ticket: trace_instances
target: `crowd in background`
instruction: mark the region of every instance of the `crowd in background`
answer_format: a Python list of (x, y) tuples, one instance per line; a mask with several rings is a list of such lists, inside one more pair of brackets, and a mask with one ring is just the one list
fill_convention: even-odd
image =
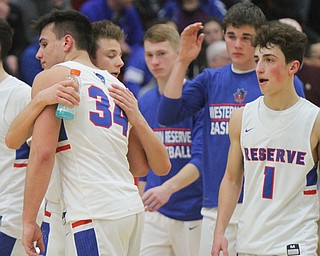
[[(4, 67), (7, 72), (27, 83), (26, 88), (30, 90), (29, 84), (36, 91), (37, 86), (54, 89), (57, 84), (50, 86), (50, 79), (40, 79), (41, 75), (49, 72), (53, 78), (58, 74), (56, 65), (61, 61), (79, 62), (84, 65), (82, 57), (86, 56), (92, 68), (100, 67), (97, 72), (103, 70), (104, 74), (117, 77), (130, 91), (126, 89), (123, 85), (109, 89), (110, 97), (116, 96), (114, 100), (115, 109), (119, 107), (125, 112), (135, 110), (137, 115), (130, 115), (129, 122), (137, 124), (132, 117), (143, 116), (143, 127), (148, 129), (144, 135), (145, 140), (154, 147), (148, 149), (154, 154), (156, 143), (150, 139), (157, 135), (165, 146), (166, 151), (161, 143), (157, 148), (161, 149), (165, 159), (170, 158), (171, 167), (166, 166), (170, 173), (157, 173), (158, 166), (152, 167), (152, 163), (166, 163), (162, 160), (149, 162), (152, 157), (146, 161), (149, 165), (144, 168), (149, 173), (139, 174), (132, 173), (130, 160), (137, 159), (123, 149), (120, 162), (129, 162), (131, 173), (125, 181), (140, 192), (140, 196), (134, 191), (137, 201), (143, 200), (138, 211), (145, 212), (145, 230), (142, 237), (141, 255), (151, 255), (149, 251), (155, 252), (157, 247), (152, 242), (158, 240), (160, 245), (167, 243), (167, 237), (177, 237), (181, 238), (181, 234), (186, 234), (185, 242), (190, 238), (196, 245), (199, 238), (201, 243), (195, 246), (191, 243), (186, 242), (194, 250), (193, 255), (207, 255), (211, 249), (214, 227), (217, 223), (218, 189), (227, 165), (227, 153), (232, 137), (234, 142), (234, 128), (229, 120), (231, 112), (254, 100), (263, 93), (263, 84), (270, 82), (269, 87), (279, 91), (281, 86), (288, 86), (285, 72), (278, 72), (284, 82), (275, 83), (273, 79), (274, 74), (259, 75), (259, 68), (265, 57), (260, 50), (265, 48), (278, 56), (288, 58), (279, 53), (286, 54), (285, 47), (290, 48), (288, 43), (278, 51), (277, 44), (272, 42), (271, 50), (267, 47), (255, 43), (255, 33), (264, 26), (267, 20), (279, 20), (296, 28), (296, 30), (285, 24), (283, 34), (279, 33), (273, 36), (281, 36), (289, 31), (297, 40), (285, 40), (281, 42), (290, 42), (294, 47), (293, 53), (300, 53), (298, 61), (293, 61), (294, 72), (287, 72), (291, 82), (289, 93), (283, 93), (284, 96), (291, 95), (303, 102), (303, 95), (316, 105), (320, 107), (320, 29), (317, 14), (320, 0), (299, 1), (295, 0), (197, 0), (84, 0), (80, 1), (64, 0), (0, 0), (0, 17), (6, 19), (14, 32), (12, 48), (4, 62)], [(52, 10), (75, 9), (68, 12), (81, 16), (88, 28), (93, 24), (93, 47), (84, 56), (77, 42), (87, 41), (87, 49), (91, 45), (89, 29), (86, 33), (71, 15), (66, 27), (66, 35), (71, 29), (80, 30), (81, 36), (64, 56), (59, 52), (67, 43), (56, 44), (52, 42), (61, 42), (55, 33), (60, 29), (42, 29), (40, 35), (41, 40), (39, 45), (39, 35), (34, 32), (33, 21)], [(96, 37), (106, 24), (98, 24), (103, 21), (109, 22), (121, 32), (121, 39), (110, 38), (102, 43)], [(236, 207), (234, 218), (230, 222), (232, 229), (231, 239), (226, 236), (230, 245), (230, 256), (235, 254), (235, 247), (238, 212)], [(33, 149), (40, 145), (51, 145), (51, 156), (54, 157), (56, 152), (55, 138), (48, 132), (49, 144), (39, 140), (32, 143)], [(28, 165), (29, 181), (35, 180), (30, 174), (36, 174), (37, 165), (32, 162), (34, 155), (31, 154)], [(31, 200), (34, 194), (30, 188), (25, 190), (24, 205), (31, 208), (34, 204)], [(175, 255), (187, 255), (185, 251), (192, 252), (188, 247), (177, 240), (173, 247), (179, 245)], [(50, 201), (50, 192), (46, 196), (46, 205), (45, 216), (50, 216), (48, 224), (54, 226), (51, 216)], [(44, 138), (40, 134), (48, 129), (42, 129), (41, 122), (36, 124), (33, 138)], [(128, 107), (121, 107), (123, 103), (116, 94), (117, 90), (126, 92), (126, 98), (120, 97), (125, 102), (134, 102)], [(100, 46), (116, 46), (108, 52), (113, 52), (113, 56), (104, 56), (106, 51), (97, 51)], [(90, 72), (90, 79), (98, 79), (98, 84), (105, 83), (104, 77), (97, 73)], [(118, 64), (112, 63), (114, 70), (101, 65), (107, 58), (111, 63), (113, 58), (118, 58)], [(49, 43), (43, 35), (47, 30), (56, 38)], [(165, 222), (174, 232), (168, 236), (166, 227), (160, 237), (158, 233), (164, 227)], [(61, 220), (61, 205), (65, 206), (59, 201), (57, 209), (57, 219)], [(299, 42), (298, 36), (305, 40), (300, 52), (296, 47)], [(312, 154), (319, 146), (319, 139), (316, 144), (312, 139)], [(302, 62), (304, 44), (307, 37), (308, 45)], [(46, 228), (51, 236), (50, 241), (55, 241), (52, 230)], [(312, 115), (316, 116), (318, 109), (312, 105)], [(108, 150), (103, 150), (106, 156), (103, 160), (109, 161)], [(134, 186), (132, 175), (141, 178), (135, 180), (138, 187)], [(52, 126), (42, 120), (43, 127), (47, 128)], [(68, 169), (62, 166), (60, 172), (68, 173)], [(252, 59), (256, 45), (260, 47)], [(125, 140), (129, 148), (137, 148)], [(74, 130), (66, 125), (67, 133)], [(316, 139), (320, 138), (318, 129), (316, 129)], [(63, 196), (68, 195), (69, 191), (65, 188)], [(241, 155), (237, 142), (237, 155)], [(97, 57), (107, 57), (99, 62)], [(95, 104), (95, 108), (100, 111), (100, 105)], [(37, 153), (42, 154), (45, 150), (39, 149)], [(279, 119), (279, 127), (285, 122)], [(39, 157), (40, 161), (43, 165), (46, 161)], [(316, 184), (317, 177), (311, 175)], [(50, 236), (44, 233), (44, 240)], [(30, 104), (37, 102), (34, 97)], [(242, 204), (242, 194), (238, 203)], [(157, 255), (170, 255), (162, 252)], [(248, 133), (252, 128), (242, 131)], [(317, 172), (314, 167), (310, 173)], [(44, 96), (53, 94), (48, 91)], [(286, 143), (291, 140), (282, 138)], [(87, 218), (100, 219), (97, 216)], [(297, 127), (304, 124), (297, 122)], [(237, 4), (241, 2), (253, 2), (242, 4)], [(116, 116), (112, 122), (117, 123)], [(123, 132), (118, 133), (122, 139)], [(148, 171), (150, 166), (154, 173)], [(49, 64), (50, 60), (58, 61)], [(82, 91), (90, 92), (82, 87)], [(76, 68), (82, 68), (75, 63)], [(162, 165), (159, 170), (165, 170)], [(306, 35), (295, 30), (303, 31)], [(43, 68), (48, 70), (41, 73)], [(91, 80), (86, 84), (92, 85)], [(39, 111), (37, 118), (42, 115)], [(11, 31), (7, 24), (7, 31)], [(140, 154), (144, 158), (148, 155)], [(52, 178), (56, 182), (61, 180)], [(243, 234), (240, 238), (247, 238)], [(273, 93), (264, 93), (268, 96)], [(305, 183), (304, 176), (301, 182)], [(293, 112), (287, 120), (291, 119)], [(304, 119), (308, 121), (307, 114)], [(46, 250), (50, 248), (47, 243)], [(301, 136), (301, 141), (306, 140)], [(316, 193), (314, 188), (311, 193)], [(73, 201), (82, 202), (78, 199)], [(278, 70), (280, 66), (273, 69)], [(180, 99), (175, 97), (181, 95)], [(190, 119), (181, 120), (186, 117)], [(148, 134), (153, 136), (147, 138)], [(71, 223), (70, 218), (67, 223)], [(46, 229), (42, 227), (42, 232)]]
[[(125, 64), (119, 77), (133, 93), (137, 97), (155, 84), (145, 62), (144, 58), (143, 39), (144, 32), (153, 24), (161, 22), (169, 22), (174, 23), (180, 33), (188, 25), (199, 20), (204, 23), (205, 40), (198, 58), (191, 63), (187, 75), (189, 79), (200, 73), (205, 67), (214, 67), (215, 59), (219, 58), (219, 61), (229, 62), (223, 42), (223, 34), (221, 26), (221, 22), (227, 10), (235, 3), (249, 1), (247, 0), (111, 0), (0, 0), (0, 17), (6, 18), (14, 31), (13, 45), (5, 64), (5, 70), (31, 85), (36, 74), (42, 70), (40, 63), (35, 57), (38, 47), (38, 37), (32, 29), (32, 22), (42, 15), (54, 9), (72, 8), (78, 10), (84, 14), (92, 21), (107, 19), (120, 26), (126, 34), (126, 39), (122, 46), (123, 56)], [(319, 16), (317, 12), (320, 8), (320, 0), (309, 0), (303, 1), (293, 0), (250, 0), (261, 8), (268, 20), (272, 20), (284, 18), (289, 18), (297, 22), (308, 36), (309, 46), (306, 55), (305, 65), (311, 68), (306, 71), (301, 71), (299, 77), (304, 81), (306, 97), (316, 104), (320, 104), (319, 79), (315, 79), (309, 74), (320, 74), (314, 70), (320, 69), (320, 26)], [(220, 46), (210, 45), (218, 41)]]

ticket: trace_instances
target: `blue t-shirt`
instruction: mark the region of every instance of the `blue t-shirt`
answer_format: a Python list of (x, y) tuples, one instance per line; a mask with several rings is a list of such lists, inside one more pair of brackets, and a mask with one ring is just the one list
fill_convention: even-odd
[[(230, 146), (228, 128), (229, 120), (232, 112), (236, 109), (241, 107), (262, 95), (258, 83), (255, 71), (239, 74), (232, 71), (230, 64), (221, 68), (211, 69), (206, 69), (194, 79), (191, 82), (188, 87), (183, 93), (181, 99), (170, 99), (162, 96), (160, 102), (158, 116), (159, 123), (163, 125), (171, 125), (191, 116), (204, 107), (203, 121), (203, 206), (208, 208), (217, 207), (218, 203), (218, 196), (220, 184), (224, 175), (226, 166), (229, 147)], [(300, 96), (304, 97), (302, 82), (295, 77), (295, 87), (297, 92)], [(239, 200), (242, 203), (242, 193)]]
[[(200, 119), (202, 121), (201, 111), (194, 117), (189, 118), (175, 125), (165, 126), (159, 126), (156, 114), (160, 99), (160, 95), (158, 91), (158, 85), (144, 94), (139, 99), (139, 105), (141, 112), (150, 126), (165, 145), (171, 162), (172, 167), (169, 173), (164, 176), (157, 176), (150, 169), (146, 177), (141, 178), (146, 184), (145, 190), (161, 185), (166, 181), (174, 176), (188, 163), (193, 163), (202, 173), (202, 129)], [(201, 175), (196, 181), (172, 195), (167, 203), (162, 206), (158, 211), (167, 217), (178, 220), (185, 221), (197, 220), (202, 218), (200, 211), (202, 207), (202, 179)]]

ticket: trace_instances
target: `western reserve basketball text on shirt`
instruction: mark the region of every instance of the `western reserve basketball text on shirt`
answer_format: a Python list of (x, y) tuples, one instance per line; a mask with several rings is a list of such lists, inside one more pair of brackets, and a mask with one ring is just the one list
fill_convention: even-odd
[(171, 159), (178, 158), (190, 158), (191, 156), (190, 145), (191, 147), (191, 133), (190, 129), (176, 128), (162, 128), (164, 129), (159, 129), (155, 130), (155, 132), (160, 140), (163, 142)]

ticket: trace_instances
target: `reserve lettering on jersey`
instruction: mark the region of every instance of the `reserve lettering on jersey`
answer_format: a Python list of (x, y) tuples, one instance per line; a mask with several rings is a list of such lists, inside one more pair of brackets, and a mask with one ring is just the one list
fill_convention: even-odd
[(210, 134), (213, 135), (228, 135), (228, 126), (231, 115), (233, 111), (245, 105), (243, 104), (211, 104), (209, 108), (209, 112), (211, 121), (211, 127)]
[(159, 139), (165, 145), (170, 159), (183, 158), (183, 159), (187, 158), (191, 158), (191, 131), (190, 129), (182, 128), (156, 128), (158, 129), (154, 129), (154, 131)]
[(278, 148), (244, 148), (245, 156), (245, 160), (248, 161), (262, 161), (277, 162), (294, 164), (301, 165), (305, 165), (305, 157), (307, 153), (306, 152), (293, 150)]

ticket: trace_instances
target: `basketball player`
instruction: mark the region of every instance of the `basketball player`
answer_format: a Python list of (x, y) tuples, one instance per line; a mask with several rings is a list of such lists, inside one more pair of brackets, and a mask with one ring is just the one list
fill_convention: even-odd
[[(12, 121), (19, 112), (30, 102), (31, 90), (30, 86), (10, 75), (6, 72), (3, 66), (3, 62), (7, 55), (11, 47), (12, 41), (12, 29), (5, 19), (0, 18), (0, 53), (1, 57), (0, 66), (0, 98), (1, 96), (0, 110), (0, 189), (0, 255), (4, 256), (17, 255), (21, 256), (26, 255), (22, 243), (22, 222), (21, 217), (23, 205), (23, 196), (26, 168), (28, 163), (29, 147), (25, 142), (18, 150), (13, 150), (8, 148), (5, 143), (5, 135)], [(37, 219), (38, 211), (36, 211), (34, 217)]]
[[(10, 128), (6, 136), (6, 143), (9, 148), (18, 148), (32, 132), (33, 125), (36, 118), (47, 105), (52, 105), (57, 103), (61, 103), (69, 107), (78, 106), (80, 99), (78, 95), (78, 86), (70, 80), (66, 80), (57, 83), (57, 84), (39, 92), (24, 110), (25, 114), (18, 115), (19, 120), (15, 119)], [(93, 40), (93, 45), (90, 51), (90, 57), (94, 65), (101, 69), (106, 70), (111, 74), (118, 78), (120, 70), (123, 66), (121, 46), (125, 36), (120, 27), (107, 20), (92, 22)], [(63, 62), (65, 58), (65, 54), (63, 48), (58, 56), (58, 57), (50, 52), (47, 54), (38, 51), (37, 57), (42, 64), (43, 69), (47, 69), (58, 63)], [(56, 45), (54, 53), (58, 53), (59, 51)], [(71, 86), (75, 90), (69, 90)]]
[[(97, 69), (90, 61), (88, 52), (91, 42), (91, 25), (84, 16), (73, 10), (53, 12), (39, 19), (36, 26), (40, 34), (40, 48), (45, 49), (48, 45), (62, 42), (66, 55), (66, 63), (60, 64), (42, 72), (36, 77), (33, 86), (33, 94), (42, 89), (65, 79), (72, 68), (81, 69), (81, 103), (77, 109), (75, 120), (63, 122), (68, 139), (57, 144), (63, 149), (57, 154), (58, 163), (60, 168), (63, 188), (63, 199), (66, 212), (67, 237), (66, 254), (71, 255), (81, 254), (89, 244), (93, 245), (90, 250), (100, 254), (109, 253), (113, 255), (135, 255), (139, 248), (143, 216), (143, 206), (137, 190), (133, 182), (132, 174), (139, 175), (144, 175), (149, 167), (155, 168), (159, 174), (165, 174), (170, 167), (166, 151), (145, 121), (138, 110), (136, 102), (132, 94), (114, 77), (107, 72)], [(24, 224), (24, 244), (27, 252), (31, 255), (36, 251), (32, 242), (36, 241), (42, 252), (44, 249), (39, 227), (34, 222), (34, 213), (47, 188), (50, 177), (56, 149), (61, 121), (54, 117), (55, 106), (47, 106), (37, 119), (34, 126), (30, 158), (27, 175), (23, 220)], [(126, 113), (125, 117), (119, 107), (115, 105), (107, 89), (111, 83), (118, 84), (120, 93), (125, 102), (120, 106)], [(120, 236), (129, 238), (120, 240)], [(47, 81), (45, 86), (43, 80)]]
[[(255, 73), (254, 48), (251, 43), (257, 29), (266, 22), (265, 16), (259, 8), (251, 3), (239, 3), (229, 8), (223, 22), (224, 35), (228, 52), (232, 63), (221, 68), (206, 69), (194, 79), (186, 90), (182, 92), (182, 84), (187, 67), (200, 51), (204, 34), (198, 36), (198, 32), (202, 27), (201, 23), (196, 23), (189, 26), (182, 32), (180, 51), (161, 99), (159, 109), (159, 121), (163, 126), (178, 122), (204, 108), (203, 133), (203, 152), (204, 170), (203, 175), (204, 189), (202, 215), (203, 215), (200, 251), (199, 255), (210, 255), (212, 247), (213, 233), (217, 214), (218, 196), (219, 187), (225, 171), (229, 146), (228, 129), (230, 114), (236, 109), (255, 99), (261, 95)], [(238, 214), (240, 210), (242, 199), (242, 195), (229, 225), (226, 234), (229, 239), (229, 245), (230, 255), (235, 256), (235, 245), (238, 221)], [(304, 95), (301, 80), (298, 87), (300, 95)]]
[[(116, 77), (120, 74), (120, 70), (124, 63), (121, 58), (122, 54), (121, 48), (121, 44), (124, 39), (124, 33), (120, 27), (109, 21), (104, 20), (92, 23), (93, 39), (93, 46), (90, 51), (90, 57), (92, 61), (98, 68), (106, 70), (111, 74)], [(50, 181), (50, 185), (46, 194), (47, 203), (44, 217), (44, 221), (41, 227), (46, 250), (46, 256), (55, 255), (63, 255), (65, 250), (65, 228), (63, 227), (64, 219), (64, 215), (61, 200), (61, 193), (59, 172), (57, 171), (52, 173), (58, 177), (52, 177)], [(40, 61), (51, 59), (50, 51), (47, 50), (45, 55), (40, 49), (37, 56)], [(63, 62), (64, 59), (56, 60), (56, 62)]]
[[(141, 177), (139, 181), (139, 187), (142, 192), (142, 198), (146, 209), (145, 224), (142, 239), (140, 256), (163, 255), (174, 255), (195, 256), (199, 255), (200, 236), (201, 232), (202, 180), (199, 172), (202, 168), (202, 159), (201, 148), (202, 136), (201, 123), (195, 120), (201, 118), (201, 114), (197, 114), (194, 118), (189, 118), (176, 125), (161, 127), (158, 123), (155, 113), (158, 108), (160, 98), (177, 56), (179, 48), (180, 36), (176, 28), (167, 24), (157, 24), (148, 29), (144, 36), (144, 47), (146, 64), (156, 80), (157, 86), (149, 90), (139, 98), (139, 108), (149, 124), (167, 148), (172, 166), (168, 175), (160, 177), (150, 170), (146, 177)], [(187, 81), (184, 86), (187, 86)]]
[(103, 70), (107, 70), (110, 74), (118, 78), (120, 74), (120, 69), (123, 67), (124, 63), (122, 59), (122, 54), (121, 45), (124, 41), (125, 36), (123, 30), (118, 26), (110, 21), (106, 20), (101, 20), (103, 21), (92, 22), (93, 36), (93, 46), (90, 52), (90, 57), (94, 65)]
[[(46, 105), (50, 105), (59, 102), (63, 104), (67, 103), (69, 104), (78, 105), (79, 97), (75, 91), (65, 88), (70, 85), (70, 80), (66, 80), (60, 85), (59, 83), (40, 92), (33, 99), (30, 104), (14, 121), (11, 126), (7, 135), (7, 142), (11, 147), (17, 144), (24, 139), (23, 135), (32, 128), (36, 118), (41, 112)], [(109, 21), (104, 20), (93, 23), (93, 46), (91, 50), (91, 58), (96, 65), (102, 69), (106, 69), (117, 78), (123, 65), (121, 47), (121, 43), (124, 38), (124, 33), (121, 28)], [(65, 248), (65, 242), (64, 237), (65, 231), (63, 226), (61, 196), (60, 180), (58, 171), (53, 170), (52, 177), (50, 181), (50, 185), (46, 194), (46, 206), (43, 219), (42, 230), (46, 251), (45, 256), (56, 255), (60, 255), (64, 254)], [(40, 48), (36, 56), (42, 64), (44, 69), (50, 68), (55, 64), (63, 62), (65, 57), (64, 50), (55, 44), (51, 51), (51, 45), (47, 46), (45, 52)], [(44, 102), (39, 109), (40, 104), (32, 105), (35, 102)], [(76, 84), (71, 85), (77, 89)], [(59, 168), (56, 163), (55, 168)], [(52, 96), (56, 94), (57, 98)], [(57, 54), (52, 54), (53, 51)]]
[(236, 204), (242, 188), (242, 183), (244, 179), (244, 198), (237, 239), (237, 252), (239, 256), (248, 255), (270, 255), (285, 256), (301, 255), (316, 256), (317, 242), (317, 221), (319, 214), (317, 188), (317, 167), (320, 151), (320, 119), (319, 108), (308, 101), (299, 97), (294, 88), (294, 76), (301, 66), (307, 39), (306, 35), (289, 25), (277, 21), (269, 23), (260, 30), (254, 41), (256, 47), (255, 58), (257, 64), (256, 71), (262, 96), (244, 107), (233, 112), (230, 122), (229, 129), (231, 142), (226, 171), (221, 184), (219, 195), (218, 217), (214, 235), (213, 256), (219, 256), (219, 251), (223, 251), (223, 255), (228, 255), (227, 240), (224, 235), (225, 230)]

